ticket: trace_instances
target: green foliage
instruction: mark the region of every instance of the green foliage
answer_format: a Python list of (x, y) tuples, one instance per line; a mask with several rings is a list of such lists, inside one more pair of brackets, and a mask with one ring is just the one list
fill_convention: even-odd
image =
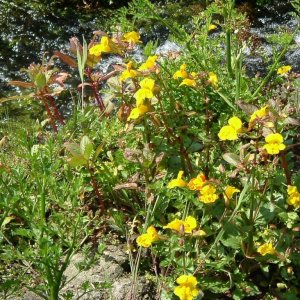
[[(59, 299), (64, 282), (63, 274), (75, 251), (81, 251), (86, 254), (92, 251), (88, 240), (96, 247), (100, 256), (106, 246), (100, 238), (99, 228), (118, 234), (119, 240), (126, 243), (132, 274), (132, 292), (134, 296), (138, 275), (153, 270), (161, 298), (175, 299), (174, 291), (189, 293), (179, 278), (184, 274), (192, 277), (199, 284), (192, 287), (196, 293), (209, 299), (231, 298), (238, 299), (281, 296), (288, 299), (298, 298), (299, 250), (299, 166), (295, 163), (297, 156), (299, 122), (294, 92), (297, 87), (296, 75), (286, 66), (280, 70), (280, 61), (289, 48), (294, 35), (284, 36), (285, 42), (282, 51), (276, 54), (266, 77), (249, 78), (245, 71), (243, 54), (246, 47), (256, 52), (255, 44), (237, 34), (243, 30), (247, 20), (234, 9), (233, 1), (213, 2), (192, 19), (192, 32), (186, 31), (181, 23), (164, 16), (154, 4), (146, 0), (135, 0), (115, 15), (122, 27), (114, 37), (96, 32), (91, 44), (83, 40), (83, 46), (75, 39), (71, 40), (69, 55), (56, 51), (56, 57), (79, 71), (77, 98), (82, 100), (80, 110), (77, 105), (65, 125), (56, 126), (59, 119), (53, 104), (49, 114), (47, 105), (56, 99), (53, 82), (64, 82), (51, 62), (31, 65), (27, 70), (29, 81), (13, 81), (14, 85), (32, 89), (32, 96), (44, 102), (49, 120), (42, 117), (28, 129), (20, 127), (16, 130), (9, 126), (1, 128), (0, 153), (0, 200), (0, 260), (1, 290), (4, 296), (17, 292), (17, 285), (22, 284), (46, 299)], [(139, 37), (131, 32), (135, 27), (160, 24), (168, 28), (171, 38), (179, 43), (183, 51), (159, 57), (153, 55), (158, 42), (150, 42), (142, 49), (149, 58), (142, 63), (133, 60), (132, 50)], [(115, 67), (109, 74), (100, 74), (96, 64), (111, 54), (121, 56), (126, 63)], [(110, 284), (92, 286), (88, 281), (81, 286), (84, 294), (92, 289), (111, 288)], [(36, 274), (32, 280), (26, 276), (28, 265)], [(90, 50), (96, 44), (101, 51), (93, 55)], [(45, 126), (50, 119), (53, 130), (45, 130)], [(69, 300), (74, 296), (71, 291), (62, 296)], [(220, 34), (213, 38), (211, 30), (219, 30)], [(88, 105), (91, 99), (97, 106)], [(106, 44), (101, 40), (106, 37)]]

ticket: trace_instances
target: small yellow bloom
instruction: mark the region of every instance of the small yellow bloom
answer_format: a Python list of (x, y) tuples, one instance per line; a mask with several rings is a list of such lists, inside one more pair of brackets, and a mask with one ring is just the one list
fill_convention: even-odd
[(137, 69), (140, 71), (147, 71), (153, 69), (155, 66), (156, 61), (158, 57), (155, 55), (153, 56), (149, 56), (147, 60)]
[(288, 65), (287, 66), (283, 66), (279, 68), (278, 67), (277, 74), (280, 75), (284, 75), (288, 73), (291, 69), (292, 67)]
[(242, 121), (237, 117), (235, 116), (233, 117), (228, 120), (228, 124), (232, 127), (238, 132), (240, 132), (240, 131), (242, 127)]
[(129, 43), (138, 43), (142, 42), (140, 40), (140, 34), (138, 32), (132, 31), (133, 32), (128, 32), (123, 35), (123, 40)]
[(261, 119), (265, 117), (268, 113), (268, 106), (265, 106), (260, 109), (255, 111), (250, 117), (250, 121), (248, 122), (252, 123), (257, 119)]
[(184, 172), (183, 171), (179, 171), (177, 177), (177, 178), (172, 180), (168, 183), (167, 188), (171, 189), (177, 187), (185, 187), (187, 184), (182, 178)]
[(213, 86), (217, 87), (218, 85), (218, 79), (217, 75), (213, 72), (209, 72), (208, 74), (209, 78), (208, 80)]
[(160, 237), (157, 231), (154, 227), (155, 226), (150, 226), (147, 230), (145, 234), (140, 235), (136, 240), (136, 241), (139, 247), (140, 246), (147, 248), (151, 246), (153, 242), (159, 241)]
[(166, 229), (170, 229), (179, 232), (186, 233), (190, 234), (197, 226), (197, 222), (195, 218), (191, 216), (189, 216), (184, 220), (175, 219), (162, 228)]
[(126, 64), (126, 70), (125, 70), (121, 73), (120, 78), (119, 76), (120, 81), (124, 81), (129, 78), (134, 78), (138, 76), (138, 72), (137, 71), (132, 69), (132, 64), (133, 64), (131, 60), (130, 62)]
[(199, 289), (197, 289), (197, 284), (198, 284), (197, 280), (194, 276), (190, 275), (180, 275), (182, 276), (178, 277), (176, 281), (178, 285), (174, 290), (174, 294), (179, 297), (180, 300), (192, 300), (199, 295)]
[(225, 190), (223, 196), (224, 194), (225, 203), (229, 203), (229, 202), (232, 198), (234, 194), (240, 192), (240, 190), (232, 186), (226, 186)]
[(214, 203), (219, 197), (216, 193), (216, 188), (211, 184), (206, 184), (200, 191), (200, 193), (199, 200), (204, 203)]
[(198, 174), (196, 178), (192, 178), (187, 185), (190, 190), (201, 190), (201, 189), (204, 185), (207, 180), (204, 174), (203, 173), (199, 173), (201, 174)]
[(276, 253), (276, 252), (275, 248), (274, 248), (272, 243), (266, 243), (262, 244), (259, 248), (258, 246), (257, 252), (261, 254), (263, 256), (268, 255), (266, 254), (270, 254), (272, 255)]
[(289, 196), (287, 201), (289, 205), (291, 205), (295, 207), (295, 208), (299, 208), (300, 206), (300, 194), (296, 186), (288, 186), (287, 192)]
[(115, 43), (108, 37), (107, 36), (103, 36), (101, 39), (101, 43), (93, 46), (89, 49), (89, 54), (96, 56), (101, 56), (102, 53), (117, 53), (117, 47)]
[(217, 26), (213, 24), (210, 24), (208, 28), (209, 31), (213, 30), (217, 28)]
[(134, 120), (138, 119), (139, 118), (151, 110), (151, 107), (148, 105), (144, 105), (142, 104), (137, 107), (132, 109), (129, 116), (128, 115), (127, 121)]
[(179, 86), (186, 85), (192, 87), (196, 87), (197, 83), (196, 85), (196, 80), (187, 78), (185, 78), (180, 84)]
[(299, 193), (297, 187), (296, 186), (292, 186), (288, 185), (288, 187), (287, 191), (288, 195), (291, 195)]
[(197, 222), (195, 218), (191, 216), (189, 216), (185, 219), (184, 224), (184, 232), (187, 233), (192, 233), (192, 232), (197, 226)]
[(173, 78), (174, 79), (183, 78), (187, 78), (188, 76), (188, 72), (186, 70), (187, 66), (186, 64), (182, 64), (180, 67), (180, 69), (174, 73)]
[(150, 99), (154, 96), (153, 94), (153, 90), (155, 85), (155, 81), (153, 79), (147, 78), (145, 78), (139, 83), (141, 88), (134, 94), (134, 96), (137, 102), (136, 105), (138, 106), (142, 104), (143, 104), (145, 99)]
[(283, 143), (283, 139), (282, 135), (278, 133), (273, 133), (275, 134), (270, 134), (265, 137), (266, 144), (263, 147), (263, 149), (266, 149), (267, 153), (272, 155), (273, 154), (278, 154), (280, 151), (285, 149), (286, 147)]
[(227, 140), (237, 140), (238, 138), (238, 134), (236, 130), (232, 127), (228, 125), (221, 127), (219, 134), (218, 132), (218, 136), (222, 141)]
[(230, 125), (223, 126), (218, 134), (218, 136), (220, 139), (221, 140), (234, 140), (238, 139), (238, 134), (241, 130), (242, 128), (242, 124), (241, 120), (237, 117), (234, 116), (228, 120), (228, 124)]

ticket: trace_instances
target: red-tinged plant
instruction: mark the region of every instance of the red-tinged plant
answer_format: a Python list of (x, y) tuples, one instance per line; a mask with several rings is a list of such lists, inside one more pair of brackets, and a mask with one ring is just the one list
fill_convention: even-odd
[[(59, 95), (64, 89), (64, 82), (68, 76), (68, 73), (64, 72), (59, 72), (59, 69), (55, 68), (52, 68), (52, 57), (48, 63), (37, 64), (33, 63), (26, 69), (22, 70), (28, 74), (29, 80), (28, 82), (18, 81), (10, 81), (9, 84), (15, 86), (28, 89), (32, 89), (34, 91), (32, 93), (25, 95), (35, 99), (42, 102), (46, 110), (49, 120), (54, 131), (57, 132), (57, 126), (56, 122), (58, 122), (64, 126), (64, 122), (63, 118), (59, 112), (55, 102), (55, 96)], [(12, 98), (3, 99), (3, 101), (17, 99), (16, 97)]]

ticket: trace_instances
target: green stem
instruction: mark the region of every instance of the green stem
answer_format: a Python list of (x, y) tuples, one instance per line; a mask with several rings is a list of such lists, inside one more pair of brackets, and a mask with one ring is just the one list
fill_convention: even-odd
[(234, 79), (234, 75), (232, 67), (232, 63), (231, 58), (232, 58), (231, 47), (231, 30), (229, 27), (226, 31), (226, 49), (227, 67), (228, 73), (230, 77)]

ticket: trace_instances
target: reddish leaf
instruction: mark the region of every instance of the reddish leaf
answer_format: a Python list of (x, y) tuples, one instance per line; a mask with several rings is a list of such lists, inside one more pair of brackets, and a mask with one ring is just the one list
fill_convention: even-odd
[(11, 85), (20, 87), (27, 88), (34, 87), (34, 84), (29, 82), (17, 81), (9, 81), (8, 84)]
[(65, 63), (72, 67), (77, 67), (77, 63), (76, 60), (69, 56), (58, 51), (56, 51), (55, 50), (54, 55), (58, 57)]

